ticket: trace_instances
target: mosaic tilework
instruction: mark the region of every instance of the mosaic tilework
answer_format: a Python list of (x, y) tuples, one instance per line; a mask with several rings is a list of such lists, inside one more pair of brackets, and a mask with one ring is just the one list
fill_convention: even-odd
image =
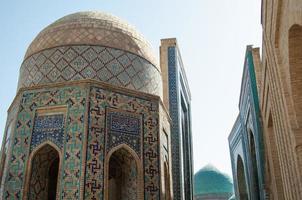
[(156, 64), (156, 60), (149, 44), (140, 33), (137, 32), (135, 28), (119, 18), (109, 14), (101, 12), (90, 12), (80, 12), (65, 16), (54, 23), (47, 27), (37, 36), (28, 49), (25, 57), (27, 58), (28, 56), (45, 49), (48, 49), (59, 46), (66, 46), (70, 45), (81, 44), (105, 46), (124, 50), (135, 54), (147, 59), (154, 64)]
[(36, 116), (34, 122), (34, 126), (32, 134), (31, 143), (31, 150), (32, 150), (37, 146), (47, 140), (49, 140), (56, 144), (59, 148), (63, 148), (64, 125), (64, 115), (62, 114), (57, 114), (53, 115), (48, 115)]
[[(253, 50), (249, 45), (246, 50), (245, 64), (243, 70), (239, 107), (239, 114), (234, 124), (229, 136), (229, 144), (233, 174), (233, 177), (236, 196), (239, 198), (238, 189), (239, 185), (238, 181), (240, 181), (237, 176), (238, 170), (238, 154), (242, 159), (242, 164), (244, 165), (246, 177), (246, 189), (251, 196), (250, 199), (265, 199), (265, 191), (261, 188), (264, 188), (264, 180), (265, 174), (264, 165), (265, 165), (263, 152), (264, 146), (262, 139), (263, 135), (261, 121), (259, 103), (255, 73), (253, 59)], [(251, 141), (254, 140), (254, 145), (252, 148)]]
[(87, 199), (103, 199), (103, 190), (104, 184), (103, 180), (104, 176), (104, 166), (103, 168), (105, 154), (106, 150), (104, 145), (105, 143), (105, 134), (106, 130), (105, 123), (106, 107), (121, 109), (130, 113), (143, 114), (143, 154), (142, 158), (144, 158), (144, 191), (145, 199), (151, 200), (160, 198), (159, 154), (158, 135), (159, 128), (158, 121), (159, 121), (158, 116), (158, 103), (112, 92), (96, 87), (92, 87), (90, 93), (90, 115), (89, 119), (90, 125), (88, 136), (87, 163), (86, 174), (85, 197)]
[(106, 145), (107, 152), (114, 147), (119, 145), (120, 144), (125, 143), (129, 145), (132, 149), (136, 151), (140, 158), (141, 154), (141, 143), (142, 121), (142, 117), (138, 115), (134, 115), (130, 113), (122, 112), (121, 112), (117, 110), (110, 109), (107, 113), (107, 128), (108, 126), (107, 133), (107, 147)]
[(109, 126), (109, 130), (114, 132), (118, 132), (122, 134), (122, 133), (134, 135), (139, 135), (139, 134), (141, 130), (141, 126), (140, 119), (130, 114), (114, 112), (110, 112), (109, 114), (108, 112)]
[(181, 195), (180, 190), (181, 192), (180, 175), (181, 169), (179, 168), (180, 162), (179, 153), (175, 153), (175, 152), (179, 152), (179, 147), (180, 143), (179, 139), (179, 112), (178, 107), (179, 103), (178, 88), (178, 84), (176, 79), (178, 71), (177, 72), (176, 63), (176, 48), (174, 47), (169, 47), (168, 50), (168, 59), (169, 87), (169, 99), (170, 103), (169, 108), (171, 118), (173, 122), (171, 131), (173, 134), (171, 135), (171, 139), (173, 156), (172, 162), (173, 162), (172, 166), (173, 182), (174, 198), (178, 200), (181, 200)]
[[(171, 133), (171, 147), (173, 156), (172, 159), (173, 188), (174, 192), (174, 199), (179, 200), (183, 199), (188, 200), (193, 198), (193, 194), (192, 187), (193, 183), (192, 160), (191, 137), (190, 116), (190, 98), (187, 92), (189, 93), (185, 73), (181, 62), (179, 53), (177, 47), (171, 45), (168, 49), (168, 65), (169, 87), (169, 112), (172, 120)], [(181, 116), (184, 109), (186, 111), (184, 117)]]
[(110, 48), (98, 46), (91, 46), (83, 45), (81, 46), (58, 47), (42, 51), (31, 56), (25, 60), (21, 67), (18, 88), (50, 83), (63, 82), (82, 79), (92, 79), (109, 83), (114, 85), (162, 96), (162, 84), (160, 72), (158, 71), (156, 67), (146, 60), (138, 56), (128, 52)]
[(22, 98), (18, 113), (15, 134), (14, 142), (12, 147), (14, 150), (10, 159), (8, 174), (5, 185), (4, 199), (22, 199), (23, 197), (22, 190), (24, 182), (24, 175), (29, 154), (31, 135), (36, 108), (48, 106), (67, 105), (68, 109), (68, 113), (66, 127), (66, 137), (64, 140), (63, 162), (62, 169), (60, 199), (79, 199), (80, 191), (80, 187), (79, 180), (82, 175), (81, 163), (83, 162), (82, 158), (83, 140), (85, 104), (86, 92), (80, 87), (64, 87), (66, 88), (32, 91), (24, 92)]
[[(5, 180), (7, 176), (7, 172), (9, 163), (9, 159), (6, 158), (10, 158), (12, 153), (12, 149), (11, 147), (13, 142), (12, 139), (14, 137), (13, 132), (14, 134), (14, 127), (15, 121), (17, 117), (18, 110), (18, 106), (20, 101), (20, 97), (16, 97), (15, 101), (13, 103), (10, 108), (7, 116), (6, 129), (6, 135), (8, 130), (9, 129), (12, 131), (10, 135), (10, 140), (9, 138), (8, 144), (9, 144), (7, 148), (8, 150), (7, 152), (3, 151), (0, 153), (2, 153), (0, 163), (1, 161), (0, 168), (2, 164), (3, 169), (2, 173), (0, 191), (0, 198), (1, 200), (4, 188)], [(7, 135), (3, 136), (3, 141), (7, 141)], [(2, 161), (6, 152), (6, 157), (5, 162), (3, 159)], [(12, 128), (8, 128), (10, 126), (12, 126)]]
[(89, 122), (88, 139), (86, 160), (85, 195), (85, 199), (103, 199), (104, 197), (103, 191), (104, 183), (103, 181), (104, 177), (104, 161), (105, 153), (104, 155), (105, 147), (105, 126), (104, 128), (105, 121), (105, 117), (104, 101), (106, 101), (104, 94), (97, 92), (93, 89), (90, 93), (90, 99)]

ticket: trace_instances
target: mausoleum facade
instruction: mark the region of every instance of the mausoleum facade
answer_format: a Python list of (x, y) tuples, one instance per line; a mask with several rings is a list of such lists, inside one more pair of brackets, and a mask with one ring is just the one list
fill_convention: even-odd
[[(174, 115), (180, 116), (178, 107), (172, 112), (164, 103), (179, 97), (168, 92), (174, 90), (165, 80), (173, 79), (169, 73), (162, 74), (163, 65), (159, 65), (148, 42), (131, 25), (116, 17), (102, 12), (80, 12), (63, 17), (41, 31), (28, 48), (21, 66), (17, 92), (16, 96), (8, 111), (8, 116), (2, 148), (0, 175), (2, 199), (90, 199), (192, 199), (192, 195), (183, 191), (192, 191), (192, 177), (188, 179), (191, 185), (186, 186), (183, 181), (174, 180), (172, 174), (192, 174), (192, 153), (190, 144), (191, 140), (190, 110), (186, 113), (185, 124), (182, 133), (187, 140), (175, 141), (180, 133), (173, 131), (172, 123)], [(179, 148), (189, 148), (189, 154), (174, 152), (178, 159), (174, 161), (171, 155), (175, 148), (174, 144)], [(161, 63), (168, 63), (168, 56), (161, 58)], [(185, 86), (186, 94), (190, 92), (184, 75)], [(190, 106), (190, 96), (186, 95), (186, 103)], [(174, 42), (173, 48), (177, 48), (175, 39), (167, 39)], [(174, 163), (176, 168), (171, 168)]]

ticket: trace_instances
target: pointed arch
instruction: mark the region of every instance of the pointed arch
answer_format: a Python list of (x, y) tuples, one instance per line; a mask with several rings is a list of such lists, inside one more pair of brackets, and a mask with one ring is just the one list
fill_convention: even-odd
[(289, 84), (290, 92), (290, 96), (287, 101), (288, 107), (289, 108), (290, 122), (292, 126), (292, 133), (296, 140), (295, 146), (295, 150), (296, 156), (298, 163), (298, 169), (302, 174), (302, 153), (301, 149), (302, 145), (301, 139), (302, 125), (302, 24), (294, 24), (289, 28), (288, 33), (288, 52), (289, 72), (290, 80)]
[(255, 139), (253, 131), (249, 128), (248, 130), (249, 144), (249, 150), (251, 158), (252, 171), (253, 187), (254, 191), (253, 194), (254, 194), (256, 199), (260, 199), (260, 188), (258, 174), (258, 164), (256, 152), (256, 146)]
[(289, 69), (291, 94), (291, 98), (293, 106), (293, 112), (296, 119), (296, 126), (298, 129), (301, 125), (302, 121), (302, 106), (301, 102), (302, 100), (302, 26), (297, 24), (293, 24), (290, 28), (288, 32), (288, 51)]
[[(33, 189), (32, 184), (31, 186), (32, 176), (34, 171), (33, 168), (35, 164), (36, 160), (35, 158), (42, 152), (46, 149), (50, 150), (53, 157), (48, 161), (50, 161), (47, 165), (47, 171), (44, 167), (45, 172), (49, 173), (49, 170), (56, 171), (57, 171), (56, 183), (55, 194), (55, 199), (59, 199), (59, 193), (61, 172), (62, 162), (62, 154), (61, 150), (57, 145), (50, 141), (45, 141), (39, 145), (30, 153), (29, 158), (27, 162), (25, 178), (25, 182), (23, 194), (23, 200), (31, 199), (30, 197), (31, 189)], [(53, 162), (57, 162), (57, 166), (53, 164), (55, 163)], [(48, 184), (46, 189), (46, 186), (44, 189), (48, 190)], [(44, 180), (47, 181), (49, 180)]]
[(242, 200), (247, 200), (250, 198), (248, 197), (247, 184), (245, 174), (245, 170), (243, 161), (240, 155), (238, 155), (237, 160), (237, 169), (236, 167), (237, 173), (236, 171), (237, 177), (237, 184), (239, 199)]
[[(129, 157), (132, 158), (136, 166), (136, 170), (137, 174), (136, 179), (136, 199), (141, 200), (143, 200), (143, 187), (144, 189), (143, 168), (142, 162), (141, 160), (137, 154), (132, 148), (125, 144), (121, 144), (111, 149), (107, 154), (105, 158), (105, 164), (104, 193), (105, 199), (110, 199), (109, 194), (110, 187), (109, 183), (110, 173), (110, 168), (114, 167), (115, 166), (110, 166), (110, 164), (113, 165), (116, 163), (120, 163), (120, 162), (119, 158), (115, 159), (115, 156), (122, 152), (126, 152)], [(120, 172), (123, 173), (124, 171)], [(113, 162), (111, 161), (114, 160)]]

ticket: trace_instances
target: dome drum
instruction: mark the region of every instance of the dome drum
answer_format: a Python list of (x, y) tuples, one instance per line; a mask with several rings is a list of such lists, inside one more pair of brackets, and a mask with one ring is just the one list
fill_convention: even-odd
[(23, 63), (21, 67), (18, 88), (27, 87), (44, 84), (78, 80), (89, 79), (106, 82), (113, 85), (135, 90), (156, 95), (161, 96), (160, 92), (162, 89), (160, 72), (158, 70), (155, 66), (143, 58), (132, 53), (107, 47), (84, 45), (73, 45), (71, 46), (64, 46), (43, 50), (27, 58)]

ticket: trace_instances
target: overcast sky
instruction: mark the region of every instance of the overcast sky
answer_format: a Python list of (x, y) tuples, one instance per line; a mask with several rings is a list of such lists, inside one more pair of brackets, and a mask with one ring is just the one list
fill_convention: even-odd
[(57, 19), (73, 12), (88, 10), (94, 10), (105, 11), (124, 19), (137, 28), (151, 43), (155, 53), (159, 54), (159, 46), (161, 38), (177, 37), (183, 61), (185, 66), (192, 95), (192, 114), (194, 161), (194, 168), (195, 172), (208, 163), (215, 165), (218, 169), (231, 175), (231, 165), (227, 138), (238, 113), (238, 104), (242, 72), (246, 45), (252, 44), (258, 48), (261, 44), (261, 29), (260, 18), (261, 0), (105, 0), (54, 0), (50, 1), (32, 0), (21, 1), (17, 0), (10, 0), (0, 2), (0, 62), (1, 75), (0, 82), (0, 142), (4, 133), (6, 118), (6, 112), (15, 95), (20, 66), (27, 47), (37, 34), (45, 27)]

